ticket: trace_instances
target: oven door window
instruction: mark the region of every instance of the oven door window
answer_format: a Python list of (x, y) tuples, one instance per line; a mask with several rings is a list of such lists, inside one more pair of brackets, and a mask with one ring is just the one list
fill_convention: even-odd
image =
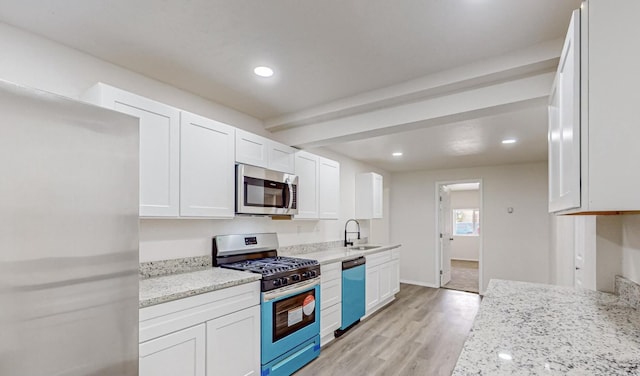
[(315, 322), (315, 311), (316, 307), (315, 294), (315, 288), (311, 290), (277, 301), (273, 305), (273, 343), (300, 329)]
[(288, 204), (287, 199), (288, 186), (286, 184), (265, 180), (247, 177), (244, 178), (245, 200), (244, 206), (266, 207), (283, 208)]

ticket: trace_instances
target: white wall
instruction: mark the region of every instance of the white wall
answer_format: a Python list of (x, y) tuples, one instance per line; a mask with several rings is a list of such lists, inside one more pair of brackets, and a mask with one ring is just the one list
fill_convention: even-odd
[[(263, 127), (262, 121), (224, 106), (70, 48), (4, 24), (0, 22), (0, 79), (37, 88), (73, 98), (79, 98), (82, 93), (97, 82), (103, 82), (170, 105), (256, 133), (272, 137)], [(338, 240), (343, 239), (344, 222), (355, 215), (355, 173), (374, 171), (384, 176), (386, 219), (367, 221), (362, 221), (363, 236), (370, 236), (371, 242), (388, 243), (388, 203), (390, 174), (323, 149), (309, 151), (341, 162), (341, 206), (340, 219), (331, 221), (273, 221), (267, 218), (238, 218), (231, 220), (201, 220), (141, 219), (140, 224), (140, 261), (148, 261), (211, 254), (211, 237), (218, 234), (273, 231), (278, 232), (281, 245), (288, 245)]]
[[(480, 237), (476, 236), (459, 236), (453, 235), (454, 239), (451, 243), (451, 258), (454, 259), (460, 260), (479, 261)], [(479, 190), (467, 190), (463, 191), (451, 191), (450, 197), (452, 209), (476, 209), (480, 208), (480, 195)]]
[(623, 244), (622, 265), (622, 275), (627, 278), (635, 282), (640, 284), (640, 215), (624, 215), (622, 219)]
[[(401, 280), (432, 286), (437, 285), (436, 260), (435, 188), (438, 181), (482, 179), (483, 195), (483, 213), (482, 217), (483, 249), (481, 268), (483, 279), (481, 290), (485, 290), (490, 278), (497, 278), (547, 283), (549, 279), (549, 249), (550, 217), (547, 211), (548, 202), (547, 163), (537, 163), (460, 169), (425, 171), (392, 174), (391, 197), (390, 201), (392, 221), (390, 225), (391, 241), (404, 244), (401, 257)], [(508, 206), (515, 208), (512, 214), (507, 213)]]
[(571, 216), (560, 216), (552, 215), (551, 218), (550, 259), (550, 283), (562, 286), (574, 286), (574, 265), (575, 217)]

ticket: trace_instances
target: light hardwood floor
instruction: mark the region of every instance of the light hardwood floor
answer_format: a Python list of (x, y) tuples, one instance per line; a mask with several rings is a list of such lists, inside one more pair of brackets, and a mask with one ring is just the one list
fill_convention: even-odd
[(394, 302), (368, 319), (362, 322), (345, 334), (322, 349), (320, 356), (295, 374), (296, 376), (319, 375), (353, 376), (396, 375), (450, 375), (453, 369), (476, 314), (480, 303), (480, 295), (458, 291), (403, 284)]
[(479, 282), (478, 278), (479, 268), (479, 263), (475, 261), (451, 260), (451, 281), (444, 286), (444, 288), (478, 293), (479, 289)]

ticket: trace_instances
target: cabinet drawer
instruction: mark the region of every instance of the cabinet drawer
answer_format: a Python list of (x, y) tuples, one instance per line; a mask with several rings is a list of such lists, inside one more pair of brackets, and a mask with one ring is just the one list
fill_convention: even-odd
[(341, 304), (337, 304), (330, 307), (321, 310), (321, 337), (325, 337), (328, 336), (333, 337), (333, 332), (341, 327)]
[(342, 263), (340, 262), (336, 262), (338, 263), (334, 263), (325, 265), (321, 265), (321, 277), (322, 281), (327, 281), (339, 278), (341, 278), (342, 267)]
[(139, 322), (140, 335), (139, 342), (143, 342), (184, 328), (205, 322), (209, 320), (253, 306), (260, 304), (260, 281), (250, 283), (219, 290), (140, 309), (139, 314)]
[(371, 255), (367, 255), (366, 258), (366, 263), (368, 267), (371, 267), (383, 264), (388, 262), (391, 261), (392, 257), (391, 251), (382, 251), (384, 252), (376, 253)]
[(321, 309), (331, 306), (337, 303), (341, 302), (342, 288), (342, 278), (325, 281), (321, 281)]

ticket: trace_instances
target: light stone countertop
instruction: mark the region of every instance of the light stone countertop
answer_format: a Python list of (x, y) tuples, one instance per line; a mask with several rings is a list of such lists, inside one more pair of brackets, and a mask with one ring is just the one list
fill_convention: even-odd
[(169, 275), (139, 280), (139, 308), (141, 308), (212, 291), (261, 280), (261, 274), (214, 267), (208, 269), (199, 271)]
[[(401, 244), (393, 244), (391, 245), (380, 245), (375, 248), (367, 250), (354, 250), (344, 247), (333, 248), (321, 251), (302, 253), (295, 253), (285, 254), (288, 256), (298, 257), (308, 259), (315, 259), (322, 265), (330, 264), (335, 262), (339, 262), (356, 258), (361, 256), (365, 256), (401, 247)], [(375, 246), (370, 244), (357, 245), (358, 246)]]
[(620, 302), (616, 295), (593, 291), (547, 285), (501, 280), (491, 280), (468, 338), (452, 375), (640, 375), (640, 311)]
[[(139, 309), (166, 302), (212, 291), (260, 280), (261, 276), (255, 273), (238, 271), (215, 267), (210, 267), (203, 270), (173, 274), (139, 280)], [(316, 252), (294, 253), (282, 253), (282, 255), (318, 260), (321, 265), (333, 263), (382, 252), (400, 247), (400, 244), (379, 246), (372, 249), (362, 251), (349, 249), (344, 247), (334, 248)], [(168, 264), (176, 264), (175, 260), (169, 260)], [(175, 270), (182, 270), (174, 265)]]

